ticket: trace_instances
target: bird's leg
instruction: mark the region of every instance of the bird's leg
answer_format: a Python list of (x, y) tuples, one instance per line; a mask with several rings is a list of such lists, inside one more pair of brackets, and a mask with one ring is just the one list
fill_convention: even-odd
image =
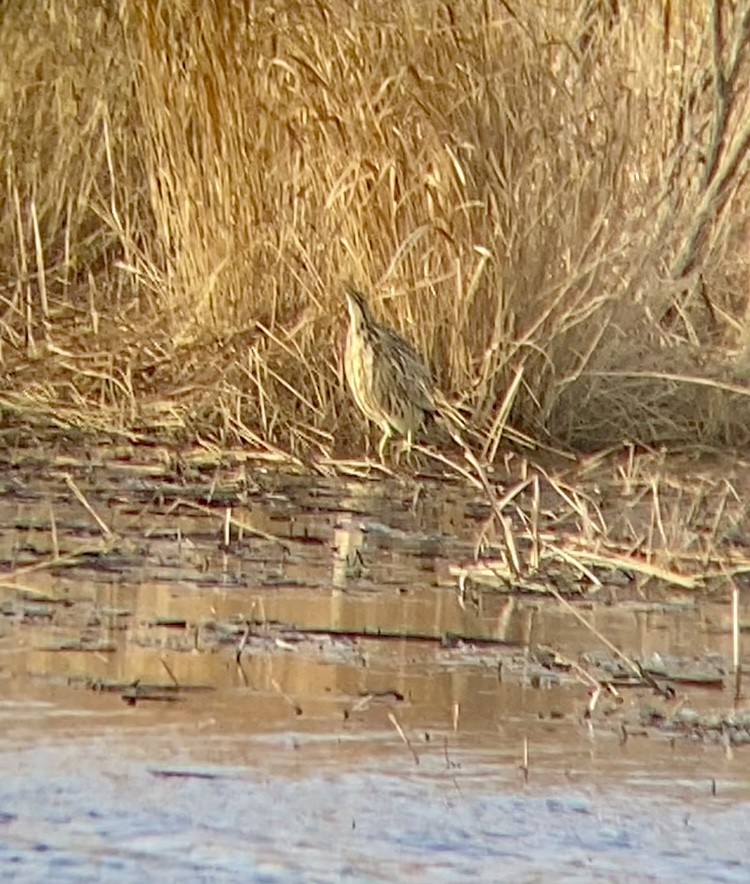
[(411, 466), (412, 455), (413, 435), (413, 430), (408, 430), (406, 436), (404, 449), (405, 448), (406, 453), (407, 461)]
[(393, 443), (392, 447), (394, 452), (394, 462), (396, 467), (400, 466), (400, 459), (403, 452), (406, 452), (407, 463), (411, 465), (412, 454), (412, 450), (413, 433), (409, 430), (404, 438), (397, 443)]
[(393, 449), (393, 460), (394, 466), (401, 466), (401, 453), (404, 449), (404, 443), (399, 439), (398, 443), (394, 442), (391, 446)]
[(385, 447), (387, 444), (390, 437), (390, 426), (385, 426), (378, 449), (381, 464), (385, 465)]

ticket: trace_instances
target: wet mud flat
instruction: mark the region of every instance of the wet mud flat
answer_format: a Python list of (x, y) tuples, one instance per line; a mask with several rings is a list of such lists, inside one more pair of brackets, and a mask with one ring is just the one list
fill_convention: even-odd
[[(595, 870), (615, 881), (637, 872), (640, 853), (651, 856), (654, 881), (685, 873), (737, 881), (750, 855), (743, 838), (727, 838), (743, 819), (750, 785), (750, 715), (735, 697), (730, 583), (742, 588), (745, 572), (743, 471), (693, 470), (689, 491), (657, 463), (622, 458), (606, 468), (633, 481), (628, 494), (607, 489), (601, 470), (573, 485), (559, 472), (534, 476), (517, 460), (496, 481), (506, 495), (519, 488), (497, 520), (483, 494), (434, 470), (393, 478), (355, 463), (315, 476), (259, 461), (204, 462), (199, 452), (176, 462), (122, 447), (82, 460), (73, 452), (13, 451), (0, 470), (0, 745), (4, 767), (0, 863), (28, 876), (84, 877), (96, 864), (125, 880), (145, 868), (239, 880), (252, 868), (264, 880), (381, 879), (419, 874), (453, 881), (459, 872), (497, 881), (497, 863), (520, 876), (563, 871), (571, 880)], [(748, 603), (739, 592), (739, 624), (748, 623)]]

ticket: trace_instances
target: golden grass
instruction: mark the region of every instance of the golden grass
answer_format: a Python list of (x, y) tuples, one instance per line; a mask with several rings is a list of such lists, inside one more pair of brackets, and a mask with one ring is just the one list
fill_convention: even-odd
[(746, 542), (748, 522), (747, 488), (748, 461), (726, 454), (710, 460), (699, 452), (678, 456), (632, 449), (616, 459), (610, 453), (563, 468), (549, 471), (514, 454), (509, 460), (508, 484), (517, 476), (521, 479), (506, 492), (480, 528), (473, 557), (451, 568), (463, 596), (471, 585), (556, 595), (562, 592), (600, 600), (621, 594), (644, 599), (663, 597), (665, 589), (689, 597), (707, 590), (724, 595), (742, 583), (750, 572), (750, 562)]
[(427, 357), (445, 393), (485, 439), (484, 456), (496, 456), (505, 422), (543, 441), (587, 447), (622, 441), (743, 445), (750, 440), (747, 319), (750, 96), (746, 87), (750, 3), (652, 3), (397, 0), (379, 7), (336, 0), (266, 4), (196, 0), (192, 3), (92, 5), (14, 0), (0, 19), (0, 154), (3, 158), (0, 242), (0, 411), (6, 423), (37, 421), (138, 438), (200, 439), (322, 457), (362, 444), (362, 425), (342, 385), (340, 355), (344, 318), (341, 282), (350, 278), (377, 293), (376, 311), (412, 339)]

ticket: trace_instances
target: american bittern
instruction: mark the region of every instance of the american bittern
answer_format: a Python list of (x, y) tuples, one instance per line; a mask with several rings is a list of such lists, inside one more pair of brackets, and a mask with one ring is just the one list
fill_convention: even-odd
[(364, 295), (348, 286), (346, 292), (350, 319), (345, 352), (345, 374), (354, 399), (365, 416), (380, 427), (382, 434), (378, 449), (381, 463), (384, 459), (385, 446), (394, 432), (406, 437), (408, 451), (411, 447), (414, 433), (421, 427), (427, 415), (436, 411), (434, 384), (428, 369), (416, 350), (402, 337), (391, 329), (376, 322), (369, 310)]

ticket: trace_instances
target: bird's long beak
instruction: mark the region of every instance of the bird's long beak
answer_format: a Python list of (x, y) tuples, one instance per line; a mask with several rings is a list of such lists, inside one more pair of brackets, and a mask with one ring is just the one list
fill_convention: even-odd
[(365, 313), (364, 308), (361, 302), (361, 295), (351, 286), (347, 284), (345, 291), (349, 313), (352, 322), (356, 324), (362, 323), (365, 319)]

